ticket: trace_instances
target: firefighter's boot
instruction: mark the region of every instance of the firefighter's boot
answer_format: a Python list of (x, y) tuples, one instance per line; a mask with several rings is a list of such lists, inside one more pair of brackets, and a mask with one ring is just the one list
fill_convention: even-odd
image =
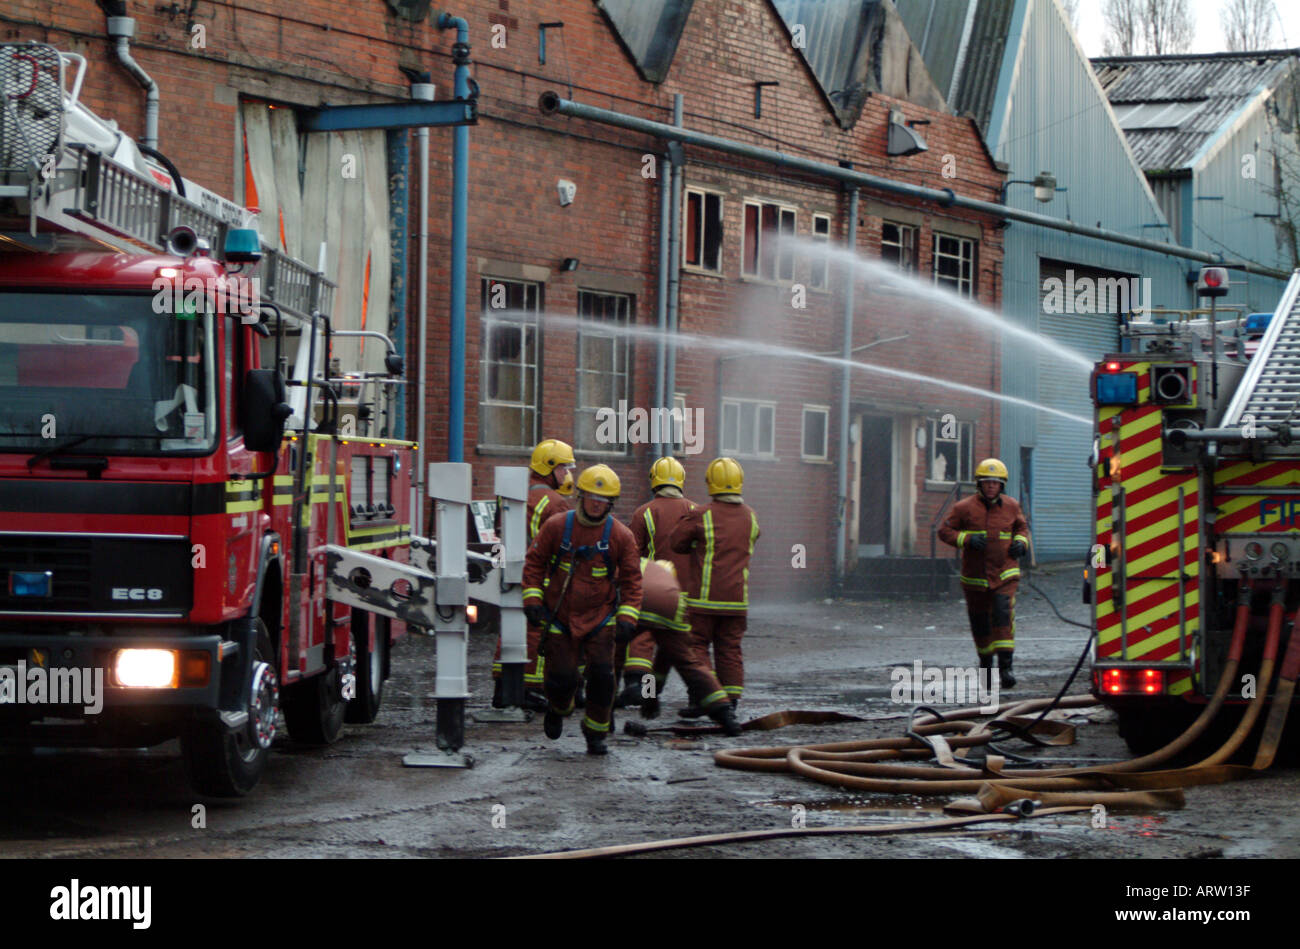
[(641, 691), (641, 676), (634, 672), (630, 673), (624, 672), (624, 687), (615, 700), (613, 708), (637, 707), (641, 705), (644, 700)]
[(606, 743), (606, 735), (594, 732), (584, 732), (586, 739), (588, 754), (600, 756), (608, 754), (608, 749)]
[(523, 708), (527, 710), (536, 711), (546, 711), (549, 707), (549, 702), (541, 691), (534, 689), (525, 690)]
[(735, 709), (732, 703), (728, 701), (719, 703), (709, 709), (707, 713), (709, 717), (722, 726), (725, 734), (730, 737), (739, 736), (742, 732), (742, 728), (735, 715)]
[(658, 697), (650, 697), (642, 700), (640, 707), (640, 712), (643, 719), (654, 719), (659, 717), (660, 713), (660, 703)]
[(556, 740), (561, 736), (563, 728), (563, 719), (561, 715), (552, 708), (547, 710), (544, 720), (544, 732), (547, 737), (552, 740)]
[(998, 652), (998, 661), (1000, 684), (1001, 689), (1008, 689), (1013, 688), (1018, 681), (1012, 672), (1013, 654), (1010, 652)]

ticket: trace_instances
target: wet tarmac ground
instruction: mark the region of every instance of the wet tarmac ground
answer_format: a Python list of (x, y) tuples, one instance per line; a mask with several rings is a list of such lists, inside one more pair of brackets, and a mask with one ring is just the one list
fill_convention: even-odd
[[(556, 743), (544, 738), (539, 717), (528, 723), (466, 723), (470, 769), (406, 769), (401, 757), (412, 750), (434, 751), (434, 641), (410, 636), (396, 646), (382, 712), (374, 725), (345, 727), (343, 738), (327, 748), (298, 746), (281, 733), (262, 784), (240, 801), (203, 800), (190, 791), (174, 744), (138, 753), (52, 753), (0, 758), (0, 856), (351, 857), (482, 857), (519, 855), (724, 832), (787, 828), (801, 809), (807, 828), (934, 819), (949, 798), (870, 795), (837, 790), (795, 776), (728, 771), (713, 764), (718, 748), (858, 740), (901, 735), (910, 706), (891, 702), (891, 669), (913, 665), (970, 666), (974, 658), (959, 595), (936, 601), (850, 601), (766, 604), (752, 610), (744, 648), (747, 679), (741, 721), (788, 708), (837, 711), (869, 720), (686, 740), (663, 733), (631, 738), (620, 727), (635, 711), (620, 711), (607, 758), (590, 758), (574, 717)], [(1109, 814), (1102, 829), (1085, 813), (921, 835), (780, 839), (666, 852), (653, 857), (1206, 857), (1300, 857), (1299, 774), (1278, 769), (1250, 782), (1187, 789), (1187, 808), (1144, 815)], [(1043, 599), (1022, 585), (1018, 606), (1015, 698), (1054, 694), (1073, 667), (1087, 633), (1057, 620)], [(1077, 743), (1045, 753), (1013, 743), (1007, 747), (1029, 755), (1081, 759), (1129, 757), (1108, 712), (1077, 717)], [(1071, 619), (1085, 619), (1074, 566), (1034, 577)], [(489, 707), (491, 637), (471, 637), (471, 714)], [(674, 674), (663, 699), (665, 726), (686, 696)]]

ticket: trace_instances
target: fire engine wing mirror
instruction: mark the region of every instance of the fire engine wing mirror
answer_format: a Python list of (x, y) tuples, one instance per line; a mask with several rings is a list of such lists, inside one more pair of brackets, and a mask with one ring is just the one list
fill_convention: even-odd
[(404, 363), (403, 358), (400, 354), (394, 353), (389, 353), (385, 359), (385, 366), (390, 375), (399, 377), (403, 375), (404, 369)]
[(250, 451), (265, 452), (277, 452), (283, 437), (286, 421), (293, 412), (286, 400), (286, 389), (283, 377), (275, 369), (253, 369), (246, 374), (242, 404), (242, 423), (245, 445)]

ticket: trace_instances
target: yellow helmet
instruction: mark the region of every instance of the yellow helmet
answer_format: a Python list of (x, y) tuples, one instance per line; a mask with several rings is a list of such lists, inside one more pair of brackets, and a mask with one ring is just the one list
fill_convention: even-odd
[(571, 472), (566, 471), (566, 476), (564, 481), (557, 488), (558, 493), (566, 497), (571, 497), (574, 493), (574, 480)]
[(685, 471), (683, 466), (675, 457), (665, 456), (655, 460), (650, 470), (650, 485), (652, 489), (669, 484), (674, 485), (679, 488), (684, 488)]
[(720, 457), (711, 461), (706, 470), (705, 478), (709, 495), (728, 494), (740, 494), (742, 490), (744, 477), (743, 467), (734, 458), (726, 457)]
[(1008, 478), (1008, 471), (1005, 465), (998, 458), (986, 458), (978, 464), (975, 471), (975, 481), (990, 480), (998, 480), (1005, 488)]
[(613, 501), (619, 497), (621, 490), (621, 485), (619, 477), (608, 465), (598, 464), (587, 468), (582, 472), (577, 480), (576, 486), (578, 491), (584, 494), (601, 497)]
[(551, 474), (558, 465), (571, 465), (575, 463), (574, 455), (570, 445), (556, 439), (547, 438), (537, 444), (531, 456), (530, 467), (536, 473), (543, 476)]

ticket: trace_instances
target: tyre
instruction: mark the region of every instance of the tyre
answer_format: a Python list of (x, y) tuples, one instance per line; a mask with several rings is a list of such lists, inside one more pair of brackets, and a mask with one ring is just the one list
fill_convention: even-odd
[[(1163, 709), (1128, 708), (1117, 711), (1119, 734), (1134, 755), (1139, 756), (1149, 754), (1164, 747), (1184, 733), (1196, 718), (1197, 709)], [(1203, 738), (1181, 755), (1180, 759), (1204, 746), (1207, 739)]]
[(339, 738), (342, 731), (347, 703), (341, 695), (339, 666), (335, 665), (306, 680), (285, 688), (283, 706), (285, 721), (290, 737), (297, 742), (316, 745), (330, 745)]
[(369, 636), (372, 614), (362, 610), (353, 610), (351, 624), (355, 657), (356, 696), (346, 705), (345, 721), (354, 724), (368, 724), (375, 720), (381, 708), (384, 683), (387, 673), (388, 657), (391, 622), (388, 617), (374, 615), (374, 649), (369, 648)]
[(200, 794), (215, 797), (238, 797), (249, 793), (259, 781), (265, 769), (275, 735), (280, 696), (278, 675), (270, 640), (263, 622), (258, 618), (252, 680), (248, 701), (249, 720), (245, 726), (232, 732), (219, 721), (193, 722), (182, 737), (182, 756), (191, 785)]

